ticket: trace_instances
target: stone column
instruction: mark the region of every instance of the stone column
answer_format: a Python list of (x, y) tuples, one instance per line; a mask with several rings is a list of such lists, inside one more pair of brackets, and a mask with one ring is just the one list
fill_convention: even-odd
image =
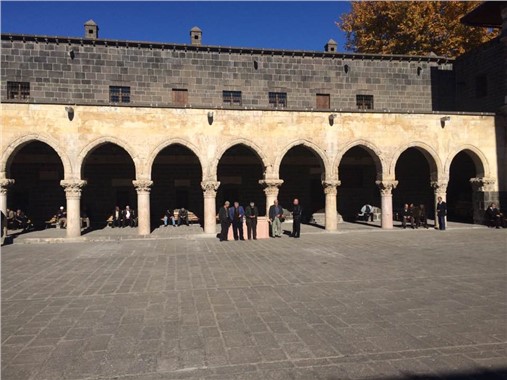
[(266, 195), (266, 215), (269, 219), (269, 208), (273, 203), (275, 199), (277, 199), (279, 191), (279, 187), (283, 184), (284, 181), (279, 179), (266, 179), (264, 180), (259, 180), (259, 184), (265, 187), (264, 191)]
[(145, 179), (131, 181), (136, 189), (137, 193), (138, 202), (137, 203), (138, 233), (141, 235), (148, 235), (151, 233), (150, 214), (150, 192), (153, 181)]
[(398, 181), (392, 180), (385, 180), (381, 181), (375, 181), (380, 190), (381, 196), (381, 229), (393, 229), (393, 218), (392, 195), (392, 190), (396, 188)]
[(322, 184), (324, 188), (325, 198), (325, 230), (330, 231), (336, 231), (338, 222), (337, 203), (337, 188), (342, 183), (339, 181), (323, 181)]
[[(494, 191), (495, 179), (483, 177), (469, 179), (473, 189), (473, 219), (474, 223), (479, 224), (483, 224), (484, 220), (484, 213), (490, 203), (499, 203), (499, 199), (498, 192)], [(499, 207), (504, 207), (503, 205), (499, 205)]]
[[(444, 202), (446, 202), (446, 193), (448, 182), (447, 180), (436, 180), (438, 181), (433, 181), (431, 182), (431, 186), (434, 190), (434, 205), (435, 209), (434, 212), (435, 228), (437, 229), (439, 228), (438, 221), (436, 206), (436, 205), (438, 201), (438, 197), (441, 197)], [(447, 224), (447, 216), (445, 220)]]
[(12, 179), (0, 179), (0, 210), (5, 214), (6, 214), (7, 204), (7, 196), (8, 188), (14, 184), (16, 180)]
[(221, 182), (216, 181), (201, 181), (201, 187), (203, 191), (204, 201), (204, 233), (209, 234), (216, 234), (216, 226), (217, 222), (216, 217), (216, 194)]
[(86, 181), (82, 180), (63, 180), (59, 182), (64, 189), (66, 194), (67, 223), (66, 232), (66, 238), (73, 238), (81, 236), (81, 224), (80, 201), (82, 189), (87, 183)]

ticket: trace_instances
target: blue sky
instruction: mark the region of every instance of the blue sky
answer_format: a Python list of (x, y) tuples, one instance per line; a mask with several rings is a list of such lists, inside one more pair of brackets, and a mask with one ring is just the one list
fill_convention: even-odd
[(102, 2), (78, 1), (74, 2), (48, 1), (27, 2), (23, 1), (1, 1), (1, 33), (31, 34), (80, 37), (84, 34), (84, 22), (92, 18), (99, 26), (99, 38), (179, 43), (189, 43), (189, 30), (194, 26), (199, 26), (203, 31), (203, 44), (227, 46), (260, 47), (280, 49), (311, 50), (322, 51), (326, 42), (331, 38), (338, 42), (338, 51), (344, 51), (345, 35), (334, 23), (341, 14), (350, 11), (350, 2), (330, 1), (318, 2), (302, 1), (258, 2), (236, 1), (219, 2), (209, 1), (162, 1), (152, 2), (140, 1), (124, 2), (118, 1)]

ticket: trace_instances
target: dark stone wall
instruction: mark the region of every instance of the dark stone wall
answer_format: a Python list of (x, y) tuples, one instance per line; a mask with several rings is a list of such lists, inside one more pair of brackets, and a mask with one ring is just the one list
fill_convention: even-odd
[[(7, 97), (6, 81), (30, 81), (30, 102), (57, 102), (81, 104), (109, 104), (109, 86), (131, 86), (131, 105), (173, 106), (172, 89), (188, 89), (188, 103), (195, 107), (222, 107), (222, 90), (242, 91), (242, 108), (269, 108), (268, 92), (287, 92), (287, 109), (316, 109), (316, 94), (330, 94), (330, 109), (356, 110), (356, 94), (374, 95), (374, 110), (426, 112), (451, 107), (433, 94), (448, 94), (448, 88), (453, 88), (453, 76), (445, 75), (434, 76), (435, 70), (453, 67), (438, 57), (417, 58), (307, 52), (264, 52), (223, 48), (220, 52), (215, 48), (183, 46), (166, 47), (132, 43), (115, 46), (114, 41), (81, 42), (77, 39), (59, 41), (29, 38), (22, 40), (2, 34), (1, 69), (1, 100)], [(72, 49), (74, 59), (69, 53)]]

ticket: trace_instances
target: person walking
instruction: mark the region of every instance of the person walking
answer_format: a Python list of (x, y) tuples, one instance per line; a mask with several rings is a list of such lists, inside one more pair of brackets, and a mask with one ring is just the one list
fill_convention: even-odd
[(447, 207), (446, 202), (444, 202), (440, 196), (437, 199), (437, 206), (438, 228), (440, 230), (444, 230), (446, 229), (445, 220), (447, 212)]
[(272, 235), (273, 238), (277, 237), (281, 238), (282, 234), (282, 227), (283, 209), (278, 203), (278, 199), (275, 199), (273, 205), (270, 206), (269, 211), (269, 221), (271, 225)]
[(250, 202), (249, 206), (247, 206), (245, 213), (247, 229), (247, 232), (248, 240), (251, 240), (253, 235), (253, 240), (256, 240), (257, 232), (257, 227), (258, 209), (255, 205), (254, 202)]
[(227, 200), (221, 208), (220, 207), (219, 214), (218, 214), (220, 225), (221, 223), (220, 241), (227, 241), (228, 239), (228, 231), (230, 226), (229, 211), (228, 211), (230, 203)]
[(302, 208), (299, 203), (299, 201), (296, 197), (293, 201), (293, 209), (292, 213), (293, 217), (293, 231), (291, 236), (295, 238), (299, 238), (300, 236), (300, 230), (302, 215)]

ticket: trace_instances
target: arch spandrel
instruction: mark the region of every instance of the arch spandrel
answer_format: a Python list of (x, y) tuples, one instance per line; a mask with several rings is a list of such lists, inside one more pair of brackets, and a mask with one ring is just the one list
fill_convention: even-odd
[(306, 140), (295, 140), (284, 147), (276, 158), (272, 170), (272, 174), (278, 178), (280, 174), (280, 169), (281, 163), (286, 154), (293, 148), (299, 146), (303, 146), (307, 148), (315, 154), (320, 160), (323, 166), (324, 173), (323, 174), (323, 179), (331, 179), (328, 174), (334, 172), (329, 167), (329, 160), (325, 152), (313, 142)]
[(14, 140), (10, 143), (7, 146), (1, 157), (0, 168), (0, 173), (4, 173), (7, 178), (9, 176), (10, 164), (18, 151), (28, 144), (36, 141), (44, 143), (53, 149), (59, 157), (62, 163), (64, 170), (64, 178), (72, 178), (76, 177), (76, 173), (74, 172), (72, 164), (64, 148), (60, 145), (58, 141), (49, 136), (46, 136), (42, 134), (29, 134)]
[(369, 153), (375, 163), (377, 175), (377, 180), (381, 180), (388, 177), (388, 173), (385, 172), (388, 168), (381, 151), (376, 145), (366, 140), (357, 140), (352, 142), (351, 142), (341, 149), (333, 164), (333, 174), (338, 178), (339, 174), (338, 169), (342, 159), (349, 150), (353, 148), (358, 147), (362, 148)]
[(78, 168), (79, 178), (81, 178), (83, 167), (84, 162), (87, 157), (91, 153), (97, 148), (105, 144), (111, 143), (116, 145), (124, 149), (130, 157), (134, 163), (135, 171), (136, 178), (143, 178), (142, 175), (143, 174), (141, 161), (135, 153), (135, 151), (129, 144), (122, 140), (111, 136), (103, 137), (94, 140), (82, 149), (78, 156), (76, 164), (76, 168)]
[(197, 158), (199, 162), (201, 169), (201, 173), (202, 177), (206, 171), (205, 165), (206, 161), (202, 159), (201, 153), (199, 149), (193, 144), (183, 139), (176, 138), (165, 141), (152, 150), (146, 161), (142, 175), (145, 178), (151, 178), (152, 168), (153, 170), (153, 165), (158, 155), (165, 149), (171, 146), (176, 145), (180, 145), (190, 150)]
[(225, 143), (218, 148), (215, 156), (212, 161), (208, 167), (208, 179), (216, 181), (217, 177), (218, 164), (220, 160), (223, 156), (227, 150), (237, 145), (243, 145), (250, 149), (260, 160), (263, 166), (264, 170), (269, 167), (269, 162), (267, 157), (262, 149), (258, 145), (251, 141), (246, 139), (235, 139), (235, 140)]
[(448, 177), (450, 173), (450, 168), (453, 160), (459, 153), (463, 152), (467, 153), (474, 163), (476, 171), (476, 177), (481, 178), (490, 178), (491, 176), (488, 160), (487, 159), (480, 149), (472, 145), (463, 145), (449, 154), (446, 160), (444, 170), (444, 172)]
[(391, 162), (389, 166), (389, 170), (388, 174), (390, 178), (395, 178), (395, 171), (396, 165), (399, 159), (403, 152), (410, 148), (415, 148), (423, 154), (427, 161), (430, 168), (430, 176), (432, 181), (436, 181), (440, 179), (444, 174), (443, 166), (438, 154), (434, 148), (423, 142), (416, 141), (406, 145), (396, 151), (392, 158)]

